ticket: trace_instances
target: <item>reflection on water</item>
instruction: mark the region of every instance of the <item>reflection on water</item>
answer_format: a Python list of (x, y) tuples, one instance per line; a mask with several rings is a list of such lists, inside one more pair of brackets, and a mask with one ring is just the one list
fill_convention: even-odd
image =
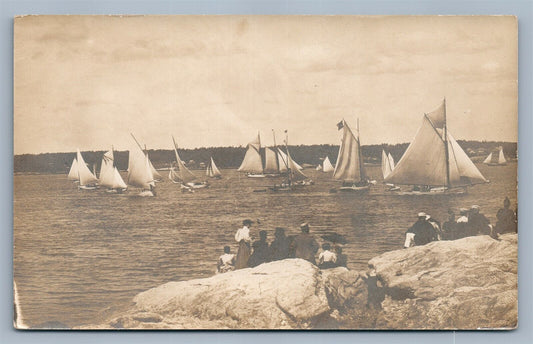
[(224, 179), (212, 181), (212, 187), (192, 193), (181, 193), (178, 186), (167, 181), (158, 184), (158, 196), (151, 198), (135, 197), (133, 191), (122, 195), (108, 194), (102, 191), (80, 191), (62, 175), (18, 175), (14, 177), (14, 241), (14, 272), (20, 294), (22, 312), (28, 324), (35, 327), (48, 322), (58, 322), (71, 326), (98, 323), (111, 312), (128, 305), (135, 294), (166, 282), (212, 276), (224, 245), (231, 245), (234, 252), (238, 248), (232, 237), (244, 218), (259, 219), (250, 232), (257, 239), (259, 230), (267, 230), (270, 242), (276, 226), (287, 227), (287, 235), (297, 234), (299, 224), (307, 220), (311, 225), (311, 231), (319, 239), (322, 234), (336, 232), (345, 236), (348, 242), (344, 247), (349, 269), (364, 270), (370, 258), (387, 251), (402, 248), (404, 231), (414, 222), (419, 211), (424, 211), (441, 221), (446, 220), (448, 210), (478, 204), (493, 224), (496, 220), (495, 215), (505, 196), (509, 196), (513, 208), (516, 203), (516, 163), (498, 167), (477, 166), (491, 183), (470, 188), (468, 194), (460, 196), (397, 196), (386, 193), (379, 166), (369, 167), (369, 174), (379, 182), (367, 195), (329, 192), (337, 183), (327, 174), (313, 170), (305, 170), (306, 174), (316, 181), (315, 185), (294, 193), (269, 193), (252, 191), (274, 183), (274, 179), (249, 179), (232, 170), (223, 170)]

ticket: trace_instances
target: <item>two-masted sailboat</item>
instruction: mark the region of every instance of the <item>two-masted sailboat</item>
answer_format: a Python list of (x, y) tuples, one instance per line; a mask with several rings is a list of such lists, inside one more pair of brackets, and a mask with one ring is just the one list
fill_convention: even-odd
[(395, 167), (385, 178), (385, 182), (397, 185), (413, 185), (413, 190), (409, 192), (398, 192), (402, 194), (427, 194), (450, 193), (464, 193), (467, 186), (488, 182), (449, 132), (447, 128), (446, 115), (446, 99), (434, 112), (424, 114), (422, 123), (415, 137)]
[(132, 136), (136, 144), (129, 152), (128, 171), (127, 179), (126, 181), (127, 185), (142, 189), (141, 190), (138, 196), (155, 196), (155, 183), (150, 161), (147, 155), (138, 142), (132, 134)]
[(115, 163), (113, 149), (104, 154), (102, 160), (99, 177), (99, 184), (104, 187), (107, 187), (107, 192), (114, 193), (121, 193), (127, 189), (127, 185), (122, 178), (117, 168)]
[(343, 129), (342, 141), (340, 146), (337, 160), (333, 175), (333, 179), (343, 181), (342, 185), (339, 190), (341, 191), (362, 192), (368, 191), (371, 184), (367, 176), (362, 155), (359, 133), (359, 125), (357, 129), (357, 135), (356, 137), (344, 119), (337, 124), (338, 130)]
[(209, 184), (206, 182), (194, 182), (197, 178), (185, 165), (178, 154), (176, 141), (172, 135), (172, 138), (174, 147), (174, 151), (176, 159), (176, 168), (171, 167), (169, 171), (169, 178), (172, 182), (176, 184), (180, 184), (183, 191), (192, 191), (195, 189), (206, 188)]
[(85, 162), (81, 153), (78, 148), (76, 156), (73, 161), (67, 177), (70, 181), (71, 180), (78, 182), (78, 189), (93, 190), (98, 188), (98, 180), (94, 173), (90, 171)]
[(488, 155), (486, 159), (482, 162), (487, 165), (490, 166), (503, 166), (507, 164), (503, 151), (503, 147), (500, 146)]
[(206, 170), (206, 175), (207, 177), (219, 179), (222, 178), (222, 175), (220, 171), (216, 165), (212, 157), (211, 158)]

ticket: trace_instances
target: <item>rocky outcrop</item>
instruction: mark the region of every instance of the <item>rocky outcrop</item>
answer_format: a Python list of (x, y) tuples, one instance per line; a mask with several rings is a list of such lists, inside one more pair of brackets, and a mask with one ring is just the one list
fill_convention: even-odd
[(389, 252), (369, 260), (369, 271), (357, 272), (342, 268), (322, 270), (302, 259), (290, 259), (264, 264), (252, 269), (244, 269), (203, 279), (167, 283), (139, 294), (134, 299), (134, 305), (125, 313), (109, 321), (99, 328), (178, 328), (195, 329), (205, 328), (228, 329), (347, 328), (358, 329), (447, 329), (514, 328), (517, 322), (517, 235), (503, 235), (499, 241), (486, 236), (469, 237), (460, 240), (435, 242), (424, 246)]

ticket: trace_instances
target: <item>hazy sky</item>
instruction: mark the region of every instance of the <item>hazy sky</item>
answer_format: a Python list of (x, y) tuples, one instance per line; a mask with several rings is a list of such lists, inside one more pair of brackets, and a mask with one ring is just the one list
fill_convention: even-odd
[(456, 139), (517, 141), (517, 24), (514, 17), (465, 17), (265, 16), (27, 16), (15, 18), (15, 60), (14, 102), (15, 154), (107, 149), (112, 145), (119, 150), (129, 149), (133, 143), (130, 132), (150, 148), (172, 148), (171, 133), (183, 148), (246, 145), (260, 129), (263, 144), (272, 144), (271, 129), (276, 129), (279, 144), (284, 129), (288, 129), (290, 144), (338, 144), (341, 138), (335, 124), (344, 118), (354, 127), (359, 117), (363, 144), (408, 142), (413, 138), (425, 112), (433, 111), (446, 96), (448, 128)]

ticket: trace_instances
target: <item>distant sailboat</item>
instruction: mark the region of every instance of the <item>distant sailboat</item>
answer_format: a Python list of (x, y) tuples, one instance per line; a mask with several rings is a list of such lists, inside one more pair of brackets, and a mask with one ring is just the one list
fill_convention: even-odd
[(98, 180), (94, 174), (90, 170), (86, 164), (83, 158), (79, 149), (77, 149), (77, 158), (76, 156), (77, 166), (78, 177), (79, 183), (78, 188), (82, 189), (91, 190), (96, 189)]
[(247, 150), (245, 154), (244, 158), (238, 170), (240, 172), (245, 172), (248, 177), (261, 178), (265, 177), (263, 165), (261, 156), (260, 152), (261, 146), (260, 141), (260, 137), (259, 132), (256, 139), (255, 139), (247, 145)]
[(208, 186), (207, 182), (197, 183), (194, 182), (197, 178), (185, 165), (178, 154), (177, 147), (174, 137), (172, 137), (174, 148), (177, 169), (171, 168), (169, 172), (169, 178), (172, 182), (176, 184), (180, 184), (183, 189), (190, 190), (195, 189), (204, 188)]
[(108, 192), (123, 192), (128, 187), (122, 178), (115, 164), (113, 150), (112, 150), (105, 153), (102, 160), (100, 171), (100, 185), (108, 188)]
[(507, 164), (503, 151), (503, 147), (500, 146), (500, 147), (491, 152), (483, 162), (484, 163), (490, 166), (503, 166)]
[(77, 159), (75, 156), (71, 165), (67, 178), (70, 180), (74, 181), (79, 182), (79, 176)]
[[(424, 115), (422, 124), (413, 140), (398, 163), (385, 179), (387, 183), (415, 186), (412, 192), (402, 192), (401, 194), (447, 193), (450, 189), (488, 182), (448, 131), (446, 121), (446, 104), (444, 100), (441, 106), (434, 111)], [(456, 191), (456, 193), (463, 193), (465, 189)]]
[(155, 183), (151, 168), (149, 159), (138, 142), (132, 134), (133, 138), (137, 144), (129, 153), (127, 184), (141, 189), (140, 196), (155, 196), (154, 190), (155, 186)]
[(215, 163), (212, 157), (211, 156), (208, 166), (207, 165), (206, 175), (211, 178), (216, 178), (220, 179), (222, 176), (221, 172), (220, 172)]
[(318, 164), (315, 169), (317, 170), (315, 171), (321, 171), (322, 169), (322, 165), (320, 164)]
[(279, 156), (279, 160), (280, 170), (281, 171), (281, 166), (285, 167), (284, 169), (287, 173), (287, 181), (279, 185), (269, 188), (273, 191), (291, 191), (295, 187), (300, 187), (314, 184), (312, 180), (309, 180), (307, 176), (301, 171), (301, 166), (296, 163), (292, 158), (288, 149), (288, 133), (285, 142), (285, 148), (288, 153), (284, 153), (280, 148), (277, 148)]
[(386, 178), (394, 168), (393, 163), (394, 165), (394, 161), (392, 160), (392, 156), (386, 154), (384, 150), (382, 150), (382, 161), (381, 166), (382, 170), (383, 178)]
[(354, 134), (344, 119), (341, 122), (337, 124), (338, 128), (343, 130), (342, 142), (340, 146), (336, 165), (334, 170), (333, 177), (334, 179), (343, 181), (343, 183), (339, 190), (342, 191), (363, 192), (368, 190), (371, 184), (369, 182), (364, 165), (359, 138), (359, 132), (357, 138)]
[(331, 163), (328, 156), (327, 155), (323, 162), (323, 166), (322, 171), (326, 173), (333, 172), (335, 169), (333, 165)]

